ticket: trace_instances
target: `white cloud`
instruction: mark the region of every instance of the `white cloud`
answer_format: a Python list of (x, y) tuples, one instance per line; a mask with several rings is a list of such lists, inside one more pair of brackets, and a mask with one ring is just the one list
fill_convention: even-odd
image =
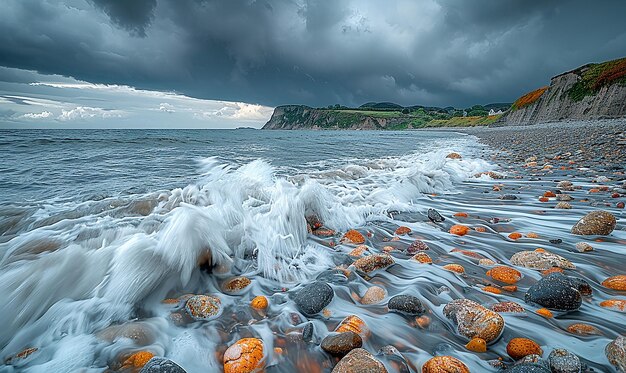
[(165, 112), (170, 113), (175, 113), (174, 106), (168, 103), (160, 103), (159, 106), (159, 110)]
[(232, 118), (235, 119), (249, 121), (260, 121), (267, 120), (272, 113), (273, 109), (261, 105), (242, 103), (236, 103), (238, 109), (232, 114)]
[(53, 116), (53, 113), (48, 111), (43, 111), (45, 112), (37, 113), (27, 113), (20, 116), (20, 118), (29, 119), (41, 119), (48, 118)]
[(124, 112), (117, 110), (107, 110), (100, 108), (80, 106), (70, 110), (62, 110), (61, 116), (60, 114), (57, 119), (61, 121), (68, 121), (80, 119), (103, 118), (118, 118), (123, 117)]

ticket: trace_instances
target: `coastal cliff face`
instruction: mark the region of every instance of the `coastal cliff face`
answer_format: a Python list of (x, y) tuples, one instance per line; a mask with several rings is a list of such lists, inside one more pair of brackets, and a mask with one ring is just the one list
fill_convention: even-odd
[(412, 128), (406, 122), (406, 118), (379, 112), (365, 113), (357, 111), (347, 110), (337, 110), (315, 109), (307, 106), (299, 105), (289, 105), (276, 107), (272, 116), (262, 129), (288, 130), (297, 129), (310, 129), (314, 130), (331, 129), (346, 129), (352, 130), (359, 129), (366, 130), (399, 129)]
[(503, 115), (496, 125), (523, 125), (568, 120), (590, 120), (626, 117), (626, 59), (622, 59), (599, 64), (586, 65), (578, 69), (553, 77), (549, 87), (541, 88), (522, 97), (515, 102), (510, 110)]

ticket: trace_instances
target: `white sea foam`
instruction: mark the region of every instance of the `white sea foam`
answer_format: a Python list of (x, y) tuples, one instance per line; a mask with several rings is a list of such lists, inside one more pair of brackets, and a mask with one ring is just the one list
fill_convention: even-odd
[[(333, 169), (283, 177), (267, 162), (258, 160), (237, 168), (211, 158), (201, 161), (201, 182), (184, 188), (135, 197), (132, 201), (108, 200), (45, 208), (37, 213), (32, 228), (0, 245), (0, 317), (11, 322), (0, 331), (3, 359), (27, 347), (38, 346), (40, 350), (36, 358), (23, 362), (32, 371), (67, 371), (81, 367), (93, 367), (95, 355), (114, 357), (124, 346), (123, 341), (110, 342), (94, 337), (95, 333), (113, 324), (128, 321), (134, 316), (138, 305), (149, 309), (171, 291), (211, 287), (199, 273), (198, 262), (210, 252), (214, 264), (248, 275), (258, 274), (285, 284), (298, 282), (332, 266), (331, 258), (307, 239), (306, 215), (316, 214), (330, 228), (340, 231), (364, 225), (368, 220), (387, 219), (386, 211), (418, 211), (425, 193), (448, 193), (456, 191), (455, 184), (491, 167), (488, 163), (476, 159), (446, 160), (447, 149), (436, 152), (373, 160), (367, 160)], [(207, 352), (200, 347), (204, 342), (198, 335), (169, 329), (169, 336), (190, 347), (185, 349), (170, 349), (172, 354), (189, 361)], [(168, 329), (164, 316), (157, 314), (149, 323)], [(154, 342), (161, 351), (168, 350), (171, 338)], [(202, 367), (210, 363), (212, 357), (204, 355)], [(101, 358), (95, 363), (104, 366), (109, 362)]]

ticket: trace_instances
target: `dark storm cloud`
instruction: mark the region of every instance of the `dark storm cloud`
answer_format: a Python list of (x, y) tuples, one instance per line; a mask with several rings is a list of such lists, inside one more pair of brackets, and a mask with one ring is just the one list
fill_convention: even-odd
[(112, 21), (130, 31), (135, 31), (138, 35), (145, 36), (145, 30), (152, 18), (154, 9), (156, 6), (156, 0), (90, 0), (108, 14)]
[(126, 84), (148, 89), (173, 90), (197, 97), (269, 104), (302, 103), (318, 106), (336, 103), (356, 105), (369, 101), (393, 101), (407, 105), (413, 104), (466, 106), (471, 104), (513, 100), (521, 94), (549, 82), (551, 76), (586, 63), (626, 56), (626, 25), (623, 21), (626, 5), (624, 1), (563, 1), (481, 0), (467, 1), (445, 0), (366, 1), (348, 0), (325, 1), (321, 0), (232, 0), (228, 1), (206, 0), (72, 0), (64, 1), (6, 0), (0, 18), (0, 65), (70, 76), (97, 83)]

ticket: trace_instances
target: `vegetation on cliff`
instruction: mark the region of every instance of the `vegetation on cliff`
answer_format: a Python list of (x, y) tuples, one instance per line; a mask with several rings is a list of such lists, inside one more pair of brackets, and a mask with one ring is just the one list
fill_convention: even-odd
[(603, 87), (616, 83), (626, 85), (626, 58), (624, 58), (597, 64), (586, 65), (574, 72), (580, 75), (581, 79), (570, 88), (568, 92), (570, 98), (575, 101), (581, 101), (584, 97), (595, 94)]
[(546, 86), (533, 91), (526, 94), (521, 97), (514, 102), (511, 108), (514, 111), (530, 105), (536, 102), (545, 92), (549, 88)]

